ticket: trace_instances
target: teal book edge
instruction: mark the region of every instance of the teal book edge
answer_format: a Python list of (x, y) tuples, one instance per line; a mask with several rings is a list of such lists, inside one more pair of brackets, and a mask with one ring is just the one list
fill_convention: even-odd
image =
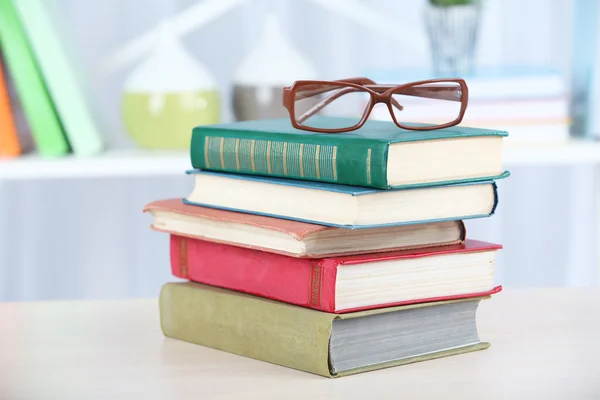
[[(295, 129), (287, 118), (275, 118), (195, 127), (192, 133), (190, 156), (193, 168), (205, 170), (258, 175), (385, 189), (391, 189), (411, 186), (420, 187), (420, 183), (401, 186), (389, 186), (387, 180), (388, 146), (393, 143), (421, 141), (440, 139), (491, 136), (505, 137), (509, 134), (504, 131), (458, 126), (429, 131), (403, 130), (390, 121), (368, 120), (361, 129), (346, 133), (330, 134), (316, 133)], [(451, 184), (477, 180), (482, 181), (501, 178), (497, 176), (484, 176), (474, 179), (450, 180), (434, 183), (439, 184)], [(317, 123), (324, 127), (339, 123), (339, 117), (322, 117)]]
[[(203, 203), (193, 202), (183, 198), (182, 202), (186, 204), (231, 211), (265, 216), (297, 221), (340, 228), (357, 229), (363, 229), (428, 223), (489, 217), (494, 214), (499, 202), (497, 187), (495, 180), (487, 180), (483, 181), (473, 181), (442, 185), (429, 185), (429, 187), (454, 186), (481, 185), (492, 185), (494, 194), (494, 203), (492, 209), (489, 214), (484, 214), (470, 215), (440, 219), (410, 221), (406, 222), (392, 223), (369, 225), (343, 225), (335, 224), (319, 221), (296, 218), (275, 214), (265, 213), (248, 210), (212, 205)], [(215, 172), (194, 169), (185, 172), (190, 175), (202, 174), (218, 176), (225, 176), (228, 178), (270, 183), (272, 184), (297, 187), (341, 193), (353, 196), (357, 196), (381, 192), (389, 192), (389, 190), (342, 185), (333, 184), (321, 182), (305, 181), (290, 179), (264, 177), (252, 175), (233, 174), (229, 173)], [(394, 190), (415, 190), (420, 189), (417, 187), (410, 187), (401, 189), (391, 189)], [(510, 176), (507, 172), (503, 177)]]

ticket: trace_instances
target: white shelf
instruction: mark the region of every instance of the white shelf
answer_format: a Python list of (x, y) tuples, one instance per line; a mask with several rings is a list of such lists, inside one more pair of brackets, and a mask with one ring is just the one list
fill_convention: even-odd
[(153, 151), (131, 150), (115, 150), (105, 152), (98, 156), (88, 157), (67, 156), (53, 159), (45, 158), (35, 155), (28, 155), (14, 159), (0, 161), (0, 181), (5, 180), (60, 179), (79, 178), (100, 178), (150, 176), (172, 176), (185, 173), (191, 167), (189, 155), (189, 151)]
[[(52, 159), (48, 159), (33, 155), (29, 155), (10, 160), (0, 160), (0, 181), (46, 179), (98, 178), (159, 176), (174, 176), (182, 174), (191, 167), (189, 156), (189, 151), (154, 151), (132, 150), (113, 150), (94, 157), (85, 157), (69, 156)], [(547, 144), (525, 144), (505, 143), (503, 155), (504, 166), (509, 169), (516, 166), (542, 166), (565, 165), (600, 164), (600, 142), (592, 142), (580, 140), (573, 140), (567, 143)]]

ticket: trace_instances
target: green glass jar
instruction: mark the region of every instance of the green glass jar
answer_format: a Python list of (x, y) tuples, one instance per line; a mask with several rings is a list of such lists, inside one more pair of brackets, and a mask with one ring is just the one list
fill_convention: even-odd
[(135, 69), (125, 81), (122, 99), (122, 114), (128, 134), (139, 147), (150, 149), (189, 149), (192, 128), (199, 125), (215, 124), (220, 122), (220, 97), (217, 84), (207, 69), (191, 56), (183, 46), (170, 32), (167, 28), (163, 26), (159, 44), (151, 55)]

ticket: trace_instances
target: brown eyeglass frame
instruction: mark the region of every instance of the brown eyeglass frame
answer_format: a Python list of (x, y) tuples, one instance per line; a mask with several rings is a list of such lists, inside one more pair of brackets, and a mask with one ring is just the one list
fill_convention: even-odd
[[(375, 104), (386, 103), (393, 121), (398, 127), (409, 130), (427, 131), (441, 129), (459, 124), (462, 120), (468, 104), (468, 87), (464, 79), (456, 78), (444, 78), (416, 81), (399, 85), (389, 85), (377, 84), (369, 78), (359, 77), (333, 81), (303, 80), (295, 81), (292, 86), (283, 88), (282, 99), (283, 106), (288, 110), (292, 126), (297, 129), (322, 133), (337, 133), (353, 131), (362, 127), (367, 120)], [(302, 98), (314, 96), (337, 88), (327, 88), (326, 85), (335, 86), (339, 88), (347, 87), (357, 89), (370, 94), (370, 101), (357, 125), (345, 128), (326, 129), (310, 127), (298, 123), (295, 113), (295, 104), (298, 88), (304, 88), (311, 85), (321, 86)], [(402, 110), (402, 106), (391, 96), (401, 90), (424, 84), (444, 82), (459, 83), (461, 90), (461, 107), (458, 117), (453, 121), (444, 124), (428, 126), (417, 126), (405, 125), (397, 121), (392, 106)], [(438, 99), (455, 100), (444, 97), (444, 92), (434, 93), (444, 87), (434, 86), (428, 88), (422, 87), (413, 89), (427, 89), (424, 93), (405, 91), (400, 94)], [(347, 93), (339, 90), (336, 94), (318, 104), (313, 112), (304, 119), (313, 115), (328, 104)], [(428, 93), (433, 89), (433, 93)]]

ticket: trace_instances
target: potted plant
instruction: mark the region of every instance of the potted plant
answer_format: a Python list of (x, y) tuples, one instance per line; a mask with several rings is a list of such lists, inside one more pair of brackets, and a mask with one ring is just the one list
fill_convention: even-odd
[(481, 2), (477, 0), (428, 0), (424, 14), (426, 28), (429, 39), (434, 71), (436, 75), (445, 76), (451, 76), (467, 75), (472, 73), (481, 12)]

